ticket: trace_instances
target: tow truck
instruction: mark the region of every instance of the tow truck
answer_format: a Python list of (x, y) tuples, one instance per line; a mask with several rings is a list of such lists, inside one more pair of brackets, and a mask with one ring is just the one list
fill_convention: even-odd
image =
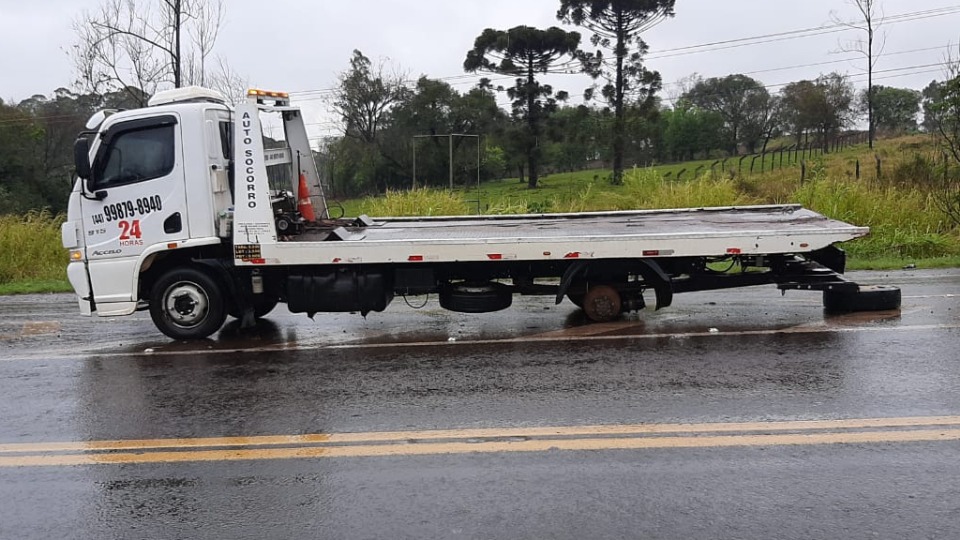
[[(76, 177), (61, 238), (71, 257), (66, 271), (84, 315), (121, 316), (148, 309), (157, 328), (172, 339), (203, 339), (218, 331), (230, 315), (248, 327), (283, 302), (292, 313), (381, 312), (399, 295), (437, 295), (443, 309), (467, 313), (485, 313), (509, 308), (515, 295), (550, 295), (558, 304), (567, 298), (593, 321), (610, 321), (653, 302), (655, 309), (668, 307), (677, 293), (771, 284), (781, 289), (822, 290), (824, 307), (837, 311), (888, 310), (900, 308), (900, 289), (886, 286), (865, 287), (844, 278), (845, 254), (835, 244), (867, 235), (870, 229), (834, 220), (795, 204), (780, 205), (554, 214), (399, 218), (331, 217), (301, 112), (284, 92), (252, 90), (235, 107), (216, 91), (192, 86), (157, 93), (143, 109), (97, 112), (74, 143)], [(282, 128), (282, 140), (269, 137)]]

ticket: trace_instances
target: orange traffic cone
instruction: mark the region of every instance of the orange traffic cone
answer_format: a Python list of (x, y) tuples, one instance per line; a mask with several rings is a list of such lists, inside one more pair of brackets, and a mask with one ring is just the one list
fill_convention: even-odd
[(305, 176), (302, 172), (299, 177), (298, 210), (303, 218), (308, 222), (313, 222), (316, 220), (314, 210), (311, 202)]

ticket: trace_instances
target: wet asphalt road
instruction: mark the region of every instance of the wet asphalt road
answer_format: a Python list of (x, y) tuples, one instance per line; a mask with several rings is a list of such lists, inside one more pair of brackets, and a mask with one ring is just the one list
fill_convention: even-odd
[(586, 325), (576, 308), (541, 298), (521, 298), (506, 312), (473, 316), (442, 312), (433, 299), (417, 311), (399, 299), (382, 315), (318, 315), (316, 321), (279, 312), (250, 333), (232, 326), (202, 343), (171, 343), (156, 331), (145, 314), (119, 319), (84, 319), (70, 295), (0, 297), (0, 538), (958, 538), (960, 529), (960, 270), (852, 274), (858, 282), (898, 284), (905, 291), (902, 311), (825, 317), (817, 293), (790, 293), (782, 299), (774, 287), (679, 295), (673, 307), (602, 325)]

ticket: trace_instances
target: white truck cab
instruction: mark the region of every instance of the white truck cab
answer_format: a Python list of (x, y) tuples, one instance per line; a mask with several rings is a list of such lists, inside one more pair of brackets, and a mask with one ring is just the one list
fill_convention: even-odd
[[(232, 108), (218, 92), (192, 87), (157, 93), (143, 109), (96, 113), (76, 142), (75, 158), (78, 177), (70, 197), (67, 221), (62, 226), (63, 245), (71, 251), (68, 275), (84, 315), (123, 316), (147, 308), (160, 331), (176, 339), (204, 338), (217, 331), (229, 314), (249, 325), (283, 301), (291, 312), (383, 311), (396, 294), (437, 293), (443, 308), (475, 314), (508, 308), (514, 294), (546, 294), (575, 302), (594, 320), (608, 320), (645, 306), (644, 291), (655, 293), (657, 309), (669, 305), (675, 292), (775, 283), (782, 289), (823, 289), (825, 305), (834, 309), (891, 309), (899, 306), (900, 292), (895, 288), (865, 289), (843, 278), (844, 254), (832, 245), (868, 234), (868, 229), (833, 220), (795, 205), (545, 215), (448, 217), (444, 218), (330, 219), (302, 115), (285, 93), (251, 89), (245, 102)], [(282, 141), (264, 136), (264, 116), (282, 127)], [(719, 260), (733, 261), (736, 273), (715, 272), (709, 264)]]

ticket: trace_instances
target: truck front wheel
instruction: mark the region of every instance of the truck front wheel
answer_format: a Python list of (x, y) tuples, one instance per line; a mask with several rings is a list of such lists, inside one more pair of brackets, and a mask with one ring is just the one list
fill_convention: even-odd
[(153, 322), (162, 333), (174, 339), (203, 339), (217, 331), (226, 319), (226, 311), (221, 287), (206, 273), (195, 268), (178, 268), (169, 270), (160, 276), (152, 288), (150, 300), (150, 311)]

